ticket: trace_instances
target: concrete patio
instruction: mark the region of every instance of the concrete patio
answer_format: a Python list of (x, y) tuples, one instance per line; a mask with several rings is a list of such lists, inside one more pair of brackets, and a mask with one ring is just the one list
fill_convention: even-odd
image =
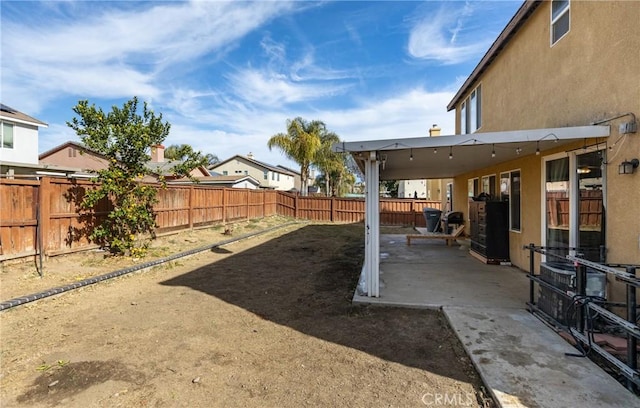
[(469, 255), (464, 240), (458, 240), (462, 245), (446, 246), (445, 241), (435, 240), (418, 241), (407, 247), (405, 235), (380, 235), (380, 297), (376, 298), (354, 295), (353, 302), (389, 306), (442, 309), (486, 385), (499, 405), (503, 407), (616, 407), (640, 407), (640, 400), (589, 359), (569, 356), (564, 353), (577, 353), (575, 349), (547, 326), (525, 309), (525, 303), (528, 299), (529, 282), (522, 270), (509, 266), (486, 265)]

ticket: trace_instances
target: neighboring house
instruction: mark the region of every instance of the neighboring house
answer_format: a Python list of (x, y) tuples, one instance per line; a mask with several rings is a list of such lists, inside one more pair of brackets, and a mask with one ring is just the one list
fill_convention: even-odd
[(5, 105), (0, 103), (0, 158), (1, 174), (10, 176), (13, 174), (30, 174), (37, 170), (42, 170), (41, 166), (38, 166), (38, 134), (39, 128), (48, 128), (47, 124), (41, 121)]
[(262, 188), (269, 188), (284, 191), (290, 191), (295, 189), (296, 174), (289, 170), (282, 167), (273, 166), (256, 160), (250, 154), (247, 156), (236, 155), (224, 161), (218, 163), (210, 167), (210, 171), (227, 176), (248, 175), (259, 181)]
[[(297, 191), (301, 191), (302, 181), (301, 183), (302, 178), (299, 170), (295, 170), (281, 165), (277, 165), (277, 167), (291, 173), (295, 175), (294, 184), (294, 189)], [(313, 185), (315, 181), (315, 170), (311, 169), (308, 176), (307, 185), (310, 193), (318, 193), (318, 188)]]
[(60, 166), (70, 166), (81, 169), (86, 172), (94, 172), (98, 170), (102, 170), (108, 168), (109, 161), (107, 157), (89, 148), (78, 142), (68, 141), (53, 148), (39, 155), (39, 163)]
[[(40, 163), (44, 165), (63, 166), (76, 168), (86, 173), (91, 173), (108, 168), (109, 161), (107, 157), (77, 142), (69, 141), (53, 148), (43, 153), (39, 157)], [(167, 181), (176, 178), (173, 174), (173, 167), (179, 163), (179, 161), (171, 160), (165, 160), (164, 155), (164, 146), (159, 145), (151, 147), (151, 160), (146, 163), (146, 167), (154, 174), (145, 177), (144, 181), (149, 182), (154, 182), (158, 181), (158, 176), (163, 176)], [(203, 165), (191, 171), (191, 176), (197, 178), (204, 177), (208, 177), (209, 173)]]
[[(219, 187), (224, 188), (260, 189), (260, 183), (252, 177), (248, 175), (231, 175), (227, 176), (221, 175), (211, 175), (213, 176), (198, 177), (198, 181), (197, 185), (202, 185)], [(187, 178), (183, 178), (167, 182), (170, 184), (174, 185), (179, 184), (193, 184), (193, 181)]]
[[(529, 269), (529, 253), (522, 248), (529, 244), (562, 247), (561, 254), (579, 246), (587, 258), (612, 264), (640, 264), (640, 172), (637, 165), (640, 154), (640, 138), (636, 116), (640, 113), (640, 54), (638, 47), (640, 36), (640, 2), (594, 2), (566, 1), (525, 1), (447, 106), (456, 113), (456, 135), (447, 136), (351, 142), (333, 146), (335, 151), (350, 151), (363, 171), (370, 186), (367, 193), (370, 236), (379, 234), (376, 182), (380, 179), (454, 178), (451, 200), (454, 211), (462, 211), (468, 221), (471, 198), (484, 192), (494, 200), (507, 202), (509, 252), (510, 262), (523, 269)], [(376, 240), (370, 240), (363, 270), (369, 296), (379, 296), (379, 248)]]
[(398, 183), (398, 198), (407, 198), (428, 199), (427, 194), (427, 180), (421, 179), (423, 180), (400, 180)]
[[(164, 153), (165, 147), (162, 145), (151, 146), (151, 160), (146, 163), (146, 167), (153, 173), (156, 182), (159, 176), (163, 176), (166, 181), (174, 180), (179, 178), (174, 173), (174, 167), (181, 162), (177, 160), (165, 160)], [(209, 177), (210, 173), (205, 166), (200, 166), (191, 170), (190, 175), (191, 177), (198, 178)]]

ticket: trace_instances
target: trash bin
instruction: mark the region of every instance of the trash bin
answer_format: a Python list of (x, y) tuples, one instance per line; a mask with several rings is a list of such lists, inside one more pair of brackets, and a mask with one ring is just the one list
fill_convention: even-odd
[(423, 210), (423, 214), (425, 218), (426, 223), (427, 231), (432, 232), (437, 232), (439, 228), (442, 211), (434, 208), (425, 207)]

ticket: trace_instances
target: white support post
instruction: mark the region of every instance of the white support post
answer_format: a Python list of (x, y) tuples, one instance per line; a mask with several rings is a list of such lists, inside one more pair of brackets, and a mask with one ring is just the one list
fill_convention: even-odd
[(375, 152), (370, 152), (365, 163), (365, 184), (366, 188), (365, 201), (365, 259), (364, 263), (365, 285), (365, 289), (368, 297), (379, 297), (379, 227), (380, 223), (379, 216), (379, 163)]

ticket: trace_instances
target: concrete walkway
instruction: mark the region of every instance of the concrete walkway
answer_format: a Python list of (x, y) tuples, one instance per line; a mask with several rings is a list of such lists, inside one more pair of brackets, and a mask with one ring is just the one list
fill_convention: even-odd
[(381, 289), (379, 298), (369, 298), (354, 294), (353, 303), (360, 303), (423, 308), (441, 308), (468, 353), (486, 385), (500, 406), (505, 407), (551, 408), (582, 407), (640, 407), (640, 400), (589, 359), (565, 355), (578, 352), (552, 330), (525, 309), (529, 284), (524, 272), (514, 267), (485, 265), (469, 255), (467, 246), (447, 247), (444, 242), (425, 240), (406, 246), (405, 235), (381, 235)]

